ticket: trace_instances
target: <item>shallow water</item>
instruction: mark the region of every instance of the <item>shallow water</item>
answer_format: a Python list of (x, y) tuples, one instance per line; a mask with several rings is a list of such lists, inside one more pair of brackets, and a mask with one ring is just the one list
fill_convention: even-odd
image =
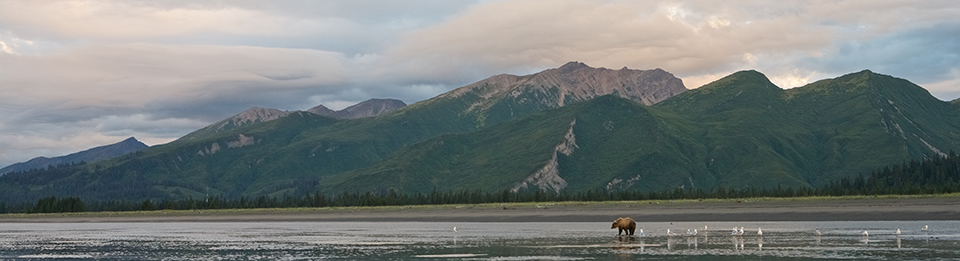
[[(592, 223), (431, 223), (409, 222), (270, 222), (214, 223), (46, 223), (42, 224), (0, 223), (0, 259), (74, 260), (79, 259), (124, 260), (290, 260), (311, 259), (352, 260), (356, 259), (391, 260), (597, 260), (672, 259), (747, 260), (833, 259), (944, 260), (960, 258), (960, 221), (888, 221), (858, 222), (682, 222), (638, 223), (638, 229), (644, 230), (646, 236), (618, 237), (608, 222)], [(744, 227), (744, 236), (730, 236), (733, 227)], [(687, 235), (687, 229), (697, 229), (697, 235)], [(898, 227), (902, 230), (900, 237), (894, 234)], [(763, 237), (757, 235), (757, 228), (762, 228)], [(668, 237), (667, 228), (677, 235)]]

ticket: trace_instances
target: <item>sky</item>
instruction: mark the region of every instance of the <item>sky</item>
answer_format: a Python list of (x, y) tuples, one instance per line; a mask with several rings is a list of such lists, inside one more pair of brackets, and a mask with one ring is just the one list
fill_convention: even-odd
[(681, 78), (687, 88), (695, 88), (740, 70), (759, 70), (783, 89), (866, 69), (910, 80), (944, 101), (960, 97), (960, 1), (831, 0), (827, 1), (682, 1), (459, 1), (437, 0), (387, 1), (202, 1), (109, 1), (34, 1), (0, 0), (0, 167), (39, 156), (58, 156), (135, 137), (151, 146), (165, 143), (254, 106), (301, 111), (322, 104), (336, 110), (370, 98), (395, 98), (411, 104), (499, 73), (526, 75), (578, 60), (594, 67), (644, 69), (661, 68)]

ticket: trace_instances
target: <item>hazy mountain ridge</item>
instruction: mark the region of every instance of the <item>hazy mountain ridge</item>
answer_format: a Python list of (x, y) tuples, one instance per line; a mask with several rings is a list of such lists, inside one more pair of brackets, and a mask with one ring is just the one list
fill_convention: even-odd
[(67, 164), (84, 162), (91, 163), (98, 161), (112, 158), (139, 151), (147, 148), (148, 146), (132, 137), (116, 143), (97, 147), (63, 156), (49, 158), (45, 157), (37, 157), (25, 162), (12, 164), (0, 169), (0, 176), (12, 172), (17, 172), (45, 168), (49, 166), (54, 166), (62, 164)]
[[(253, 107), (236, 115), (193, 132), (180, 138), (182, 140), (193, 140), (208, 134), (231, 131), (244, 126), (271, 121), (287, 116), (296, 111), (282, 111), (277, 109), (267, 108)], [(322, 105), (318, 105), (306, 111), (312, 113), (322, 116), (340, 119), (353, 119), (376, 116), (396, 110), (406, 106), (403, 101), (392, 99), (370, 99), (338, 111), (334, 111), (329, 109)]]
[(354, 119), (368, 117), (373, 117), (400, 109), (406, 106), (407, 104), (399, 100), (391, 99), (370, 99), (365, 101), (348, 107), (338, 111), (332, 110), (322, 105), (317, 106), (307, 110), (307, 111), (318, 115), (341, 119)]

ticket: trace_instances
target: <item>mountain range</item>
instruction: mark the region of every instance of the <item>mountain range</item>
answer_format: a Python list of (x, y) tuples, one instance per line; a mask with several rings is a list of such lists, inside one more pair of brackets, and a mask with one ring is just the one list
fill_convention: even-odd
[(758, 71), (742, 71), (689, 91), (680, 80), (664, 70), (597, 69), (575, 61), (556, 68), (525, 76), (497, 75), (414, 104), (373, 117), (350, 119), (301, 111), (285, 112), (254, 108), (247, 117), (226, 119), (172, 142), (111, 160), (55, 171), (43, 171), (0, 177), (0, 201), (29, 201), (45, 195), (81, 195), (93, 199), (197, 198), (212, 194), (228, 197), (297, 195), (318, 190), (328, 195), (344, 192), (427, 192), (435, 190), (530, 191), (566, 192), (635, 190), (650, 191), (728, 188), (817, 187), (843, 177), (851, 177), (894, 162), (941, 156), (960, 147), (960, 106), (938, 100), (922, 88), (906, 80), (865, 70), (787, 90), (777, 87)]

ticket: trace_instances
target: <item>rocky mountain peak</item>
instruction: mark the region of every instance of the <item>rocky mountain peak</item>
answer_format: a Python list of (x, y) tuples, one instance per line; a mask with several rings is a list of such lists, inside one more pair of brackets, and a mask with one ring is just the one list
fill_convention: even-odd
[(635, 70), (626, 68), (615, 70), (604, 68), (595, 68), (579, 62), (570, 62), (560, 68), (543, 71), (528, 78), (521, 84), (531, 86), (554, 86), (559, 87), (561, 97), (560, 101), (581, 101), (604, 95), (615, 94), (647, 105), (651, 105), (680, 93), (687, 91), (681, 80), (668, 72), (658, 68), (649, 70)]
[(277, 109), (267, 108), (253, 107), (234, 116), (227, 122), (222, 123), (220, 129), (229, 124), (231, 124), (236, 127), (259, 122), (265, 122), (277, 119), (290, 114), (290, 111), (282, 111)]
[(515, 97), (531, 92), (548, 94), (543, 101), (551, 103), (547, 107), (561, 107), (567, 102), (588, 100), (598, 96), (613, 94), (648, 105), (654, 104), (687, 90), (680, 79), (670, 73), (658, 68), (649, 70), (635, 70), (624, 67), (618, 70), (591, 67), (581, 62), (569, 62), (558, 68), (545, 70), (534, 74), (523, 76), (518, 76), (503, 74), (494, 76), (470, 85), (462, 87), (440, 96), (454, 99), (468, 93), (473, 93), (487, 99), (497, 97), (503, 97), (509, 95)]
[(308, 112), (319, 115), (324, 116), (332, 117), (336, 112), (336, 111), (330, 109), (321, 104), (307, 110), (307, 112)]
[(558, 68), (557, 69), (564, 73), (568, 73), (584, 68), (590, 68), (589, 66), (584, 63), (575, 61), (571, 61)]

